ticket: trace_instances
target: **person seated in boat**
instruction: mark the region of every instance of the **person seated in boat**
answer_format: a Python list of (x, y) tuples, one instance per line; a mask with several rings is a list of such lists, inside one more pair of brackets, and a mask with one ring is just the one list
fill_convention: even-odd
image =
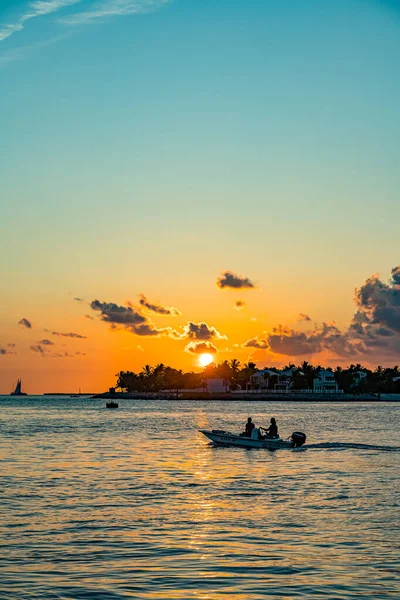
[(265, 437), (277, 438), (279, 437), (277, 424), (275, 418), (272, 417), (270, 421), (270, 425), (268, 429), (265, 429), (260, 427), (261, 430), (262, 428), (264, 432), (265, 430)]
[(247, 423), (246, 423), (245, 427), (245, 431), (242, 435), (246, 437), (252, 437), (252, 431), (254, 430), (255, 426), (253, 422), (251, 417), (248, 417)]

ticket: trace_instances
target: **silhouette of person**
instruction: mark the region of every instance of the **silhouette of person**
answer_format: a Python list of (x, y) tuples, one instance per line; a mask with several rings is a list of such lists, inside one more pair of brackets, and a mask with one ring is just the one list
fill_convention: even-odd
[(270, 424), (269, 428), (265, 430), (268, 437), (278, 437), (278, 429), (277, 424), (275, 418), (272, 417), (270, 421), (271, 424)]
[(246, 422), (245, 429), (245, 436), (247, 437), (251, 437), (253, 429), (255, 428), (255, 426), (253, 422), (251, 417), (248, 417), (247, 424)]

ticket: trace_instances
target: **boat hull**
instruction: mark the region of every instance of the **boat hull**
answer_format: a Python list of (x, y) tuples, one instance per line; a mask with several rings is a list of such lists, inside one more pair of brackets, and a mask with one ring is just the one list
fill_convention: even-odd
[(280, 438), (274, 438), (258, 440), (225, 432), (219, 432), (204, 430), (198, 430), (214, 443), (218, 445), (233, 446), (251, 448), (269, 449), (292, 448), (293, 446), (292, 442), (287, 440), (283, 440)]

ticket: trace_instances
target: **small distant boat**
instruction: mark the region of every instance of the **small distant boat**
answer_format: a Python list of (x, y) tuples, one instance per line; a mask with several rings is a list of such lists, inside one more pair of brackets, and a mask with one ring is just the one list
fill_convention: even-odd
[(301, 432), (294, 432), (287, 441), (279, 437), (275, 438), (265, 436), (261, 439), (247, 437), (220, 430), (214, 430), (210, 431), (206, 430), (199, 430), (199, 432), (203, 434), (215, 444), (229, 446), (236, 446), (250, 448), (273, 449), (302, 447), (306, 440), (306, 435)]
[(28, 394), (24, 392), (22, 392), (22, 382), (20, 378), (17, 381), (17, 383), (15, 389), (10, 395), (13, 396), (24, 396)]
[(106, 403), (106, 408), (113, 409), (115, 409), (119, 407), (118, 402), (114, 401), (110, 401)]

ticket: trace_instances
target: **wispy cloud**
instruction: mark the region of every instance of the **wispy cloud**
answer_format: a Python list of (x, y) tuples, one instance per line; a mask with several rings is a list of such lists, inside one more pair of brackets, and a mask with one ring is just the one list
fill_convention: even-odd
[(62, 23), (69, 25), (81, 25), (93, 23), (99, 20), (119, 16), (125, 16), (137, 13), (144, 13), (153, 11), (162, 6), (171, 2), (173, 0), (100, 0), (94, 3), (89, 10), (75, 13), (58, 20)]
[(24, 12), (15, 23), (0, 25), (0, 42), (8, 38), (15, 33), (21, 31), (24, 27), (25, 22), (34, 18), (45, 16), (58, 11), (61, 9), (77, 4), (81, 2), (81, 0), (36, 0), (28, 3)]
[(178, 316), (182, 314), (179, 310), (173, 307), (166, 307), (156, 304), (149, 302), (147, 298), (142, 294), (140, 294), (140, 299), (139, 301), (140, 305), (146, 308), (150, 311), (161, 315), (174, 316)]
[(70, 332), (65, 332), (67, 333), (62, 332), (52, 331), (45, 329), (46, 333), (50, 333), (54, 336), (58, 336), (71, 338), (78, 339), (87, 339), (87, 336), (82, 335), (78, 333)]
[[(57, 32), (53, 31), (53, 35), (30, 44), (25, 44), (12, 48), (0, 56), (0, 67), (4, 66), (13, 61), (22, 59), (32, 51), (48, 46), (74, 35), (79, 31), (77, 27), (115, 18), (135, 14), (152, 12), (174, 0), (38, 0), (34, 0), (26, 3), (25, 8), (12, 23), (0, 23), (0, 43), (24, 29), (28, 21), (40, 17), (50, 17), (51, 23), (59, 28)], [(55, 15), (64, 9), (67, 10), (71, 9), (65, 16)]]

